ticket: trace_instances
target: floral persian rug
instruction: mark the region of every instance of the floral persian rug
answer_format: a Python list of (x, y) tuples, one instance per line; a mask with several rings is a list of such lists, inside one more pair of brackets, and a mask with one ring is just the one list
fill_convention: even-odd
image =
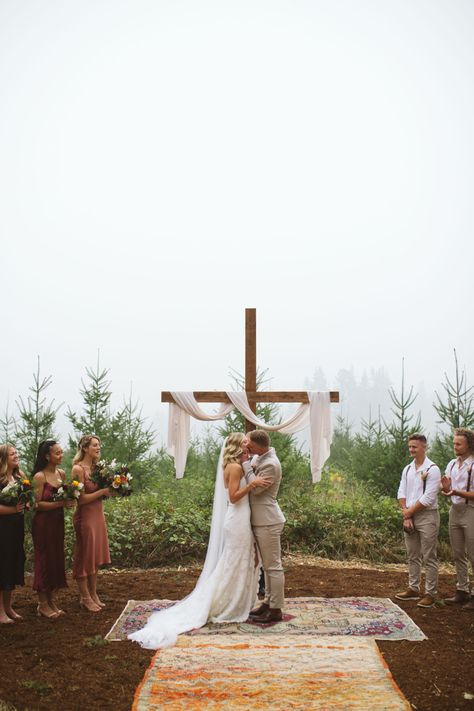
[[(270, 635), (309, 635), (370, 637), (374, 639), (420, 641), (426, 639), (424, 633), (400, 607), (387, 598), (363, 597), (331, 598), (286, 598), (285, 604), (283, 621), (270, 625), (263, 625), (252, 622), (221, 624), (211, 623), (200, 629), (191, 631), (188, 635), (217, 635), (250, 634), (263, 637)], [(143, 627), (152, 612), (171, 606), (175, 602), (167, 600), (138, 601), (130, 600), (105, 638), (110, 641), (127, 640), (127, 635)]]
[(275, 711), (287, 711), (291, 709), (308, 709), (356, 711), (408, 711), (411, 707), (396, 685), (373, 640), (350, 637), (342, 638), (284, 635), (275, 634), (271, 636), (243, 635), (239, 637), (224, 637), (220, 635), (181, 636), (176, 646), (159, 651), (155, 654), (142, 682), (136, 691), (132, 711), (147, 711), (191, 709), (271, 709)]

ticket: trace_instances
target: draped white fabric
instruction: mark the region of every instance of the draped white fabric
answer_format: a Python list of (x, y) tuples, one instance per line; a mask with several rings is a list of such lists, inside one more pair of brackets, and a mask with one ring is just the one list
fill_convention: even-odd
[(176, 478), (183, 478), (189, 448), (190, 430), (190, 415), (200, 420), (207, 421), (212, 421), (224, 419), (226, 415), (232, 411), (233, 405), (224, 403), (216, 414), (207, 414), (201, 409), (192, 392), (171, 392), (175, 402), (170, 405), (169, 413), (168, 434), (168, 453), (174, 458), (175, 462)]
[(302, 404), (288, 420), (277, 425), (270, 425), (257, 418), (250, 408), (246, 392), (227, 391), (227, 395), (232, 404), (223, 404), (217, 413), (209, 415), (201, 409), (192, 392), (171, 392), (176, 404), (170, 404), (168, 439), (168, 451), (175, 460), (176, 478), (183, 478), (189, 446), (189, 415), (203, 421), (213, 421), (224, 419), (235, 407), (246, 419), (262, 429), (290, 434), (300, 431), (309, 425), (310, 431), (310, 453), (312, 480), (315, 483), (320, 481), (323, 467), (330, 453), (330, 445), (332, 441), (332, 428), (330, 412), (330, 392), (308, 392), (309, 404)]

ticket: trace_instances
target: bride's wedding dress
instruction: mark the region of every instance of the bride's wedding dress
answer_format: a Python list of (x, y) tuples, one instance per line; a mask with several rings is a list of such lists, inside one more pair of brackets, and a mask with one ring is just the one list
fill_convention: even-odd
[[(139, 642), (142, 647), (149, 649), (163, 648), (175, 644), (178, 634), (203, 626), (208, 622), (244, 622), (256, 600), (259, 572), (259, 564), (256, 560), (255, 546), (250, 521), (250, 507), (247, 495), (234, 504), (230, 503), (224, 484), (222, 466), (220, 457), (217, 471), (210, 538), (204, 568), (194, 590), (190, 595), (169, 608), (152, 614), (144, 628), (129, 635), (129, 639)], [(241, 477), (240, 488), (245, 485), (245, 478)]]

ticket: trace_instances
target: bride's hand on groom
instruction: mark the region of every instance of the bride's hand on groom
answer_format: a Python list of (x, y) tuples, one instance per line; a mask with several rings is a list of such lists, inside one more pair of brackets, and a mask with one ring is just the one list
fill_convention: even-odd
[(258, 487), (265, 488), (269, 486), (272, 483), (271, 480), (265, 478), (260, 476), (255, 476), (251, 483), (251, 487), (253, 488)]

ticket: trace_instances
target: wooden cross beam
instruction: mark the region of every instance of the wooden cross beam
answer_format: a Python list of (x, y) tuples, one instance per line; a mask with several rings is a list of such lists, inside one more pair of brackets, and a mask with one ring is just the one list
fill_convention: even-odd
[[(256, 337), (256, 308), (246, 308), (245, 313), (245, 389), (251, 410), (255, 413), (257, 403), (309, 403), (307, 392), (303, 391), (257, 391)], [(201, 391), (193, 393), (197, 401), (207, 403), (230, 402), (226, 393), (222, 391)], [(175, 402), (170, 392), (164, 390), (161, 394), (161, 401), (167, 403)], [(330, 391), (330, 401), (334, 403), (339, 402), (339, 391)], [(246, 420), (246, 432), (257, 428), (254, 424)]]

